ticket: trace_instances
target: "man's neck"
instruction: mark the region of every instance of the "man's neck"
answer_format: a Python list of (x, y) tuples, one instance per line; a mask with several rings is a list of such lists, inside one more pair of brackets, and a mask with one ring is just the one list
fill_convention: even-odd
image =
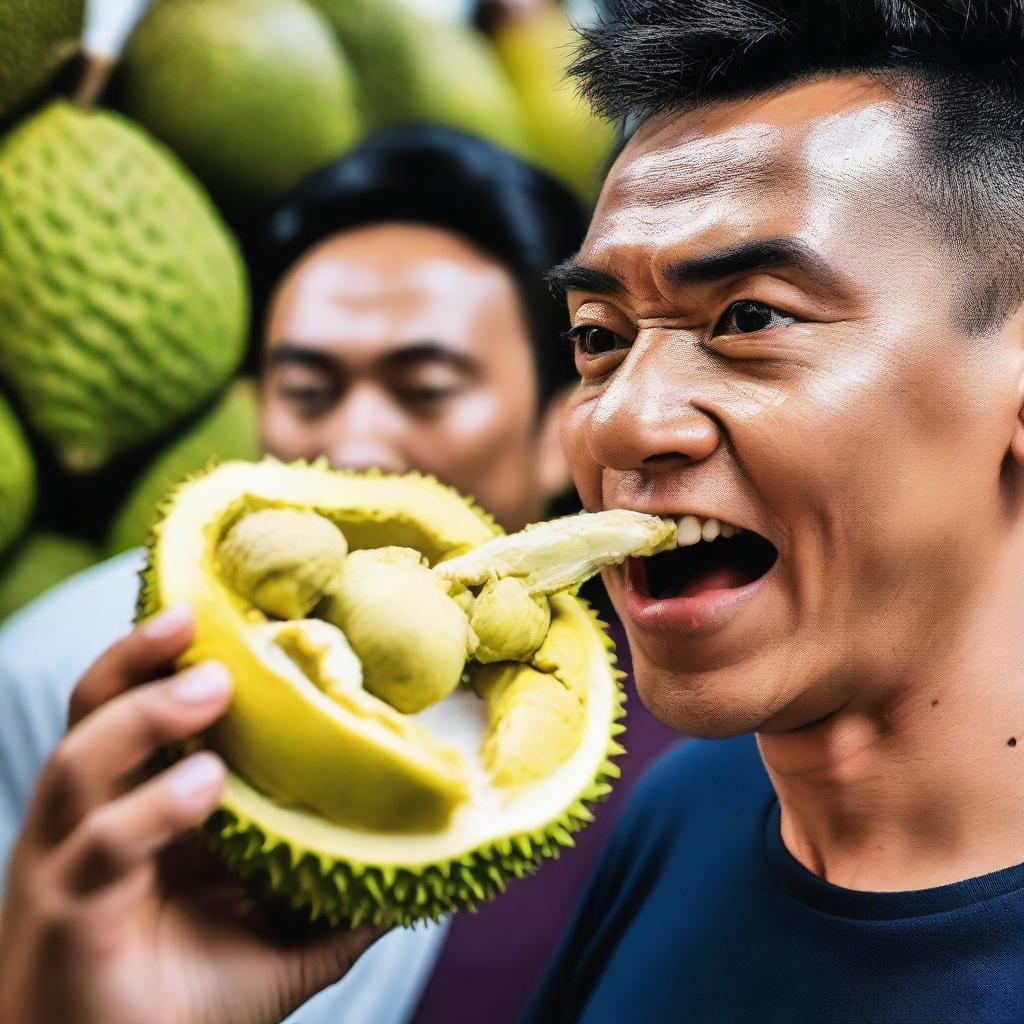
[(955, 882), (1024, 862), (1024, 632), (1019, 623), (1022, 594), (1007, 580), (1007, 587), (993, 586), (988, 600), (946, 637), (947, 642), (922, 653), (912, 673), (873, 707), (850, 705), (815, 725), (794, 732), (758, 735), (761, 753), (782, 805), (782, 837), (788, 850), (811, 871), (835, 885), (869, 891), (920, 889)]

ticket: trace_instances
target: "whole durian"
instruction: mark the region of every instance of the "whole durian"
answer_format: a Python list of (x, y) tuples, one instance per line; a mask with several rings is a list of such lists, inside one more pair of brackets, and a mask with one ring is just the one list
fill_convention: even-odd
[(240, 253), (205, 194), (170, 152), (122, 117), (57, 101), (16, 126), (0, 143), (0, 376), (18, 394), (34, 427), (54, 448), (64, 467), (83, 473), (99, 469), (118, 454), (160, 436), (221, 389), (241, 359), (247, 334), (248, 297)]
[[(213, 656), (226, 663), (236, 683), (231, 707), (214, 727), (182, 750), (208, 745), (225, 757), (230, 775), (219, 809), (204, 827), (213, 847), (238, 874), (310, 916), (332, 922), (391, 921), (408, 925), (486, 900), (560, 850), (591, 817), (586, 805), (608, 793), (622, 700), (607, 638), (589, 609), (567, 589), (603, 563), (675, 546), (675, 524), (635, 513), (583, 515), (505, 538), (489, 517), (449, 488), (423, 476), (329, 471), (325, 463), (287, 465), (268, 459), (260, 463), (228, 462), (182, 484), (171, 496), (153, 533), (139, 601), (140, 619), (182, 600), (193, 605), (195, 638), (182, 664)], [(296, 516), (320, 516), (344, 536), (349, 550), (321, 602), (307, 611), (308, 599), (292, 609), (305, 617), (270, 622), (251, 598), (263, 599), (239, 560), (271, 561), (285, 573), (309, 552)], [(480, 664), (469, 618), (482, 605), (495, 642), (525, 659)], [(235, 547), (225, 563), (223, 546), (238, 527), (258, 516), (260, 544)], [(534, 608), (549, 607), (550, 623), (536, 650), (537, 622), (522, 623), (523, 597)], [(509, 630), (529, 634), (529, 643), (504, 643), (496, 625), (505, 615)], [(512, 599), (495, 601), (500, 581), (515, 576)], [(416, 690), (413, 715), (397, 709)], [(589, 538), (607, 547), (581, 556)], [(292, 513), (272, 522), (267, 511)]]

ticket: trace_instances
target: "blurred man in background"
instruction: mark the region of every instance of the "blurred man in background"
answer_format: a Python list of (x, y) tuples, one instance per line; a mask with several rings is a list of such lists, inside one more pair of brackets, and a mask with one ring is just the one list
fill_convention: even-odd
[[(510, 531), (537, 519), (570, 482), (556, 432), (559, 415), (574, 373), (559, 333), (567, 326), (564, 308), (542, 283), (545, 269), (576, 251), (585, 230), (584, 214), (565, 191), (542, 173), (488, 144), (445, 128), (414, 126), (381, 133), (304, 183), (280, 208), (253, 260), (256, 295), (268, 298), (263, 323), (262, 429), (265, 449), (283, 459), (326, 457), (334, 467), (429, 472), (479, 501)], [(380, 1024), (515, 1020), (556, 941), (615, 812), (607, 806), (570, 852), (534, 879), (517, 882), (503, 899), (446, 926), (389, 934), (342, 983), (302, 1010), (301, 1023), (354, 1021)], [(0, 856), (5, 858), (41, 769), (64, 734), (68, 694), (92, 660), (130, 627), (141, 557), (133, 551), (93, 569), (41, 600), (0, 631)], [(320, 984), (292, 943), (254, 957), (252, 934), (223, 934), (223, 945), (189, 966), (201, 946), (184, 942), (176, 967), (224, 974), (223, 960), (238, 956), (239, 984), (257, 998), (268, 973), (298, 971), (302, 981), (282, 1003), (280, 1016), (333, 977), (329, 966), (359, 950), (351, 939), (318, 954)], [(121, 691), (162, 674), (191, 629), (183, 619), (155, 638), (142, 629), (106, 652), (85, 676), (72, 707), (72, 723)], [(53, 881), (45, 865), (75, 843), (71, 832), (55, 842), (53, 826), (37, 803), (14, 856), (8, 918), (16, 921)], [(674, 735), (632, 702), (630, 749), (616, 803), (640, 767)], [(130, 747), (129, 724), (92, 715), (84, 725), (100, 749)], [(62, 744), (58, 759), (75, 790), (95, 768), (84, 742)], [(111, 926), (112, 909), (94, 911), (86, 929), (95, 938)], [(206, 933), (207, 925), (185, 914), (178, 918), (179, 938)], [(145, 971), (125, 983), (137, 990), (123, 1000), (145, 999)], [(227, 696), (223, 689), (192, 707), (199, 714)], [(233, 1005), (230, 1020), (246, 1020), (242, 1006)], [(18, 944), (34, 941), (21, 931)]]

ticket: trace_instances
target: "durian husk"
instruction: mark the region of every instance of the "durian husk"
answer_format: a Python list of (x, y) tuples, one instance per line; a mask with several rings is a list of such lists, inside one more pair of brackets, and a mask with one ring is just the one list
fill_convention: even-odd
[[(218, 808), (201, 830), (212, 849), (233, 871), (259, 891), (315, 921), (352, 925), (365, 921), (407, 926), (480, 904), (504, 891), (510, 879), (523, 877), (573, 843), (573, 834), (594, 819), (589, 806), (605, 798), (619, 772), (613, 759), (624, 751), (617, 738), (623, 730), (624, 696), (620, 681), (623, 674), (614, 668), (614, 646), (597, 616), (581, 599), (562, 592), (552, 597), (552, 605), (579, 630), (583, 642), (578, 653), (588, 664), (588, 680), (606, 713), (588, 716), (587, 778), (569, 797), (525, 828), (495, 831), (483, 840), (438, 856), (406, 856), (411, 849), (444, 846), (445, 829), (410, 835), (369, 832), (373, 858), (353, 853), (360, 832), (337, 826), (310, 811), (284, 805), (256, 788), (229, 765), (229, 780)], [(502, 532), (487, 513), (435, 479), (415, 473), (398, 478), (374, 472), (335, 475), (355, 480), (400, 480), (409, 487), (410, 515), (388, 541), (422, 549), (433, 564), (469, 549)], [(158, 571), (163, 518), (176, 508), (181, 492), (205, 474), (196, 474), (170, 495), (150, 538), (138, 602), (138, 619), (157, 613), (166, 603)], [(374, 508), (366, 508), (366, 527), (344, 528), (351, 547), (375, 546), (370, 525), (383, 519)], [(217, 729), (170, 752), (175, 758), (205, 745), (218, 749)], [(284, 468), (312, 472), (331, 472), (322, 460), (313, 464), (293, 463)], [(184, 664), (218, 654), (201, 646), (186, 653)], [(285, 466), (269, 459), (258, 465)], [(459, 526), (453, 522), (467, 511)]]

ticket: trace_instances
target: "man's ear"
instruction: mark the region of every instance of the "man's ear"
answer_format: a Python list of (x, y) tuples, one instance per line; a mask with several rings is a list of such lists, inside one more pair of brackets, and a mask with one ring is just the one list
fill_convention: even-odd
[(560, 421), (567, 402), (575, 388), (573, 384), (561, 389), (549, 399), (546, 407), (543, 411), (539, 427), (538, 463), (537, 472), (538, 484), (545, 501), (549, 501), (561, 495), (571, 487), (572, 482), (568, 464), (560, 440)]
[(1024, 468), (1024, 371), (1022, 371), (1018, 380), (1017, 393), (1017, 415), (1010, 443), (1010, 453), (1019, 467)]

